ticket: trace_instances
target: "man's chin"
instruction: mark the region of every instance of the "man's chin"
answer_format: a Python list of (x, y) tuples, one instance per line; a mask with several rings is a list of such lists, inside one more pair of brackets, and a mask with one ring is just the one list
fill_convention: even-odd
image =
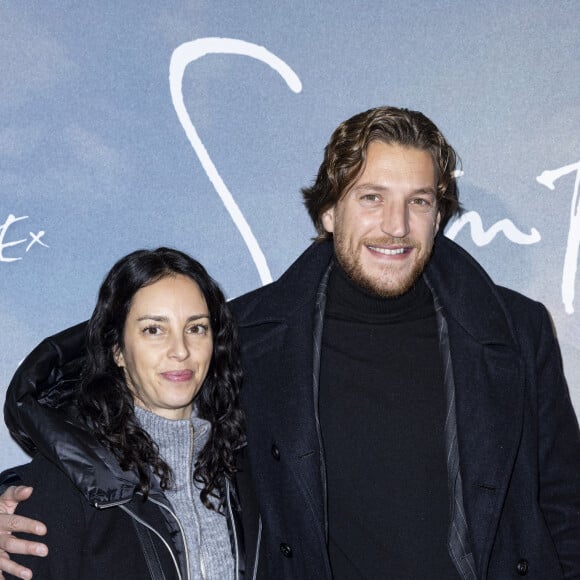
[(363, 274), (355, 272), (349, 275), (354, 282), (363, 289), (368, 292), (382, 298), (394, 298), (403, 295), (411, 289), (419, 277), (421, 272), (415, 271), (397, 279), (390, 278), (388, 279), (383, 279), (379, 277), (372, 278)]
[(376, 283), (371, 287), (371, 291), (378, 296), (384, 298), (395, 298), (403, 295), (412, 288), (418, 277), (414, 277), (413, 279), (390, 284), (384, 284)]

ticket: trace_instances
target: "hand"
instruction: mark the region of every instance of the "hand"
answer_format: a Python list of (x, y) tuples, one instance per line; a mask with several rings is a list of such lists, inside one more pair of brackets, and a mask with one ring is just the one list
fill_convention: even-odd
[(41, 536), (46, 534), (46, 527), (43, 523), (22, 516), (14, 515), (17, 504), (29, 498), (32, 492), (32, 487), (16, 486), (10, 486), (0, 497), (0, 579), (4, 578), (2, 571), (27, 580), (32, 579), (32, 571), (10, 560), (10, 554), (24, 554), (40, 556), (45, 556), (49, 553), (47, 546), (43, 544), (13, 537), (12, 532), (22, 532)]

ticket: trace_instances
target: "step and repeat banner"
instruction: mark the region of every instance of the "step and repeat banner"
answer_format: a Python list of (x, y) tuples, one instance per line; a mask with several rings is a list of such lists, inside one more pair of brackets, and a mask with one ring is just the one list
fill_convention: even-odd
[[(371, 107), (387, 104), (421, 110), (437, 123), (461, 156), (460, 193), (465, 212), (445, 232), (480, 260), (495, 281), (545, 303), (554, 319), (574, 406), (580, 414), (580, 287), (578, 269), (580, 238), (580, 121), (579, 42), (580, 2), (571, 1), (445, 1), (383, 0), (379, 2), (179, 0), (73, 2), (66, 0), (7, 1), (0, 4), (0, 399), (21, 359), (43, 338), (89, 317), (103, 276), (118, 258), (136, 249), (168, 245), (187, 251), (205, 264), (230, 299), (278, 277), (309, 244), (314, 232), (301, 201), (300, 188), (312, 182), (331, 132), (342, 120)], [(0, 469), (26, 461), (0, 420)]]

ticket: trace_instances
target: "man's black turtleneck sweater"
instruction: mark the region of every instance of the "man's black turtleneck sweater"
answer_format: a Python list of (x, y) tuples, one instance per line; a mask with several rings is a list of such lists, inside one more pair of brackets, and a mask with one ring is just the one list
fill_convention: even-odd
[(433, 298), (422, 277), (404, 296), (386, 299), (371, 295), (352, 282), (340, 266), (335, 265), (330, 275), (323, 331), (319, 403), (321, 425), (326, 461), (328, 491), (329, 551), (335, 580), (417, 579), (434, 578), (441, 580), (458, 577), (447, 550), (449, 511), (444, 435), (446, 401)]

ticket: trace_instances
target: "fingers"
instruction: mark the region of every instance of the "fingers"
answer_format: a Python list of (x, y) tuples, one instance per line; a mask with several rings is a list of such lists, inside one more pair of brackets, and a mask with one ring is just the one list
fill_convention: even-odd
[[(10, 534), (13, 532), (19, 532), (37, 535), (45, 535), (47, 530), (45, 525), (41, 522), (22, 516), (14, 515), (14, 511), (19, 502), (23, 501), (29, 498), (33, 490), (33, 487), (19, 486), (10, 486), (0, 497), (0, 550), (16, 553), (7, 548), (5, 544), (10, 541)], [(17, 552), (20, 553), (30, 553), (28, 552)]]
[(0, 514), (13, 514), (18, 502), (28, 499), (33, 491), (33, 487), (21, 486), (9, 486), (6, 490), (0, 497)]
[[(27, 568), (18, 564), (10, 559), (10, 554), (25, 554), (39, 556), (45, 556), (49, 553), (47, 547), (43, 544), (14, 537), (9, 533), (4, 533), (0, 532), (0, 580), (4, 579), (2, 572), (27, 580), (32, 579), (32, 572)], [(45, 526), (39, 522), (22, 517), (10, 514), (0, 515), (0, 525), (5, 526), (5, 529), (11, 531), (21, 531), (43, 535), (47, 532)]]
[(4, 497), (6, 495), (17, 502), (22, 501), (29, 498), (34, 488), (27, 486), (11, 486), (5, 491), (7, 492), (0, 497)]
[(3, 572), (18, 578), (28, 580), (32, 579), (32, 572), (27, 568), (18, 564), (10, 559), (10, 554), (23, 554), (39, 556), (47, 556), (48, 548), (43, 544), (22, 539), (12, 536), (12, 532), (18, 532), (36, 535), (45, 535), (47, 530), (43, 523), (36, 520), (13, 514), (19, 502), (28, 499), (32, 492), (32, 487), (16, 486), (10, 486), (0, 497), (0, 580), (4, 579)]
[(9, 534), (0, 534), (0, 552), (5, 552), (9, 554), (21, 554), (39, 556), (45, 557), (48, 552), (47, 546), (41, 543), (15, 537)]
[(26, 580), (30, 580), (33, 575), (29, 569), (22, 566), (16, 563), (9, 559), (9, 555), (1, 549), (0, 552), (0, 580), (4, 579), (3, 571), (15, 577), (20, 578)]
[[(5, 514), (0, 513), (0, 548), (13, 553), (15, 552), (6, 547), (6, 542), (9, 542), (11, 537), (10, 534), (14, 532), (19, 532), (42, 536), (46, 534), (47, 530), (45, 525), (42, 522), (28, 518), (23, 516), (15, 515), (11, 513)], [(20, 553), (30, 553), (28, 552), (17, 552)]]

